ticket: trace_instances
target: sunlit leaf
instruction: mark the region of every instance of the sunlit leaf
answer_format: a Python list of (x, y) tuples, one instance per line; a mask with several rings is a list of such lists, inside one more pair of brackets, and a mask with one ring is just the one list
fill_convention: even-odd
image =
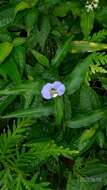
[(6, 58), (7, 57), (8, 57), (11, 52), (13, 48), (13, 44), (8, 42), (2, 42), (4, 43), (0, 43), (0, 63), (2, 63)]

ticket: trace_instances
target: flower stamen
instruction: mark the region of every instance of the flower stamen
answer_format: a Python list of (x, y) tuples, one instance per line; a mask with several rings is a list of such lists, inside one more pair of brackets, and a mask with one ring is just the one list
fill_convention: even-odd
[(52, 88), (50, 91), (51, 96), (54, 98), (58, 96), (58, 93), (56, 89)]

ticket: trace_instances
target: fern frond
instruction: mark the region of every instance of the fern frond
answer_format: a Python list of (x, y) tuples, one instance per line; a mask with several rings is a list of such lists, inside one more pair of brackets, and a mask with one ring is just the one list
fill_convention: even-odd
[(37, 190), (50, 190), (52, 189), (48, 188), (49, 184), (48, 182), (43, 182), (38, 184), (36, 183), (32, 183), (32, 181), (27, 180), (23, 178), (22, 179), (23, 186), (24, 186), (26, 190), (30, 190), (30, 189), (35, 190), (39, 189)]
[(15, 163), (16, 167), (20, 170), (26, 171), (26, 173), (29, 173), (31, 171), (35, 171), (35, 169), (36, 169), (42, 165), (46, 163), (46, 161), (50, 158), (55, 159), (62, 155), (63, 156), (69, 158), (71, 158), (78, 155), (79, 154), (78, 150), (70, 150), (69, 148), (65, 148), (61, 146), (56, 145), (55, 142), (51, 141), (44, 141), (42, 142), (37, 142), (26, 145), (25, 144), (25, 148), (29, 149), (29, 151), (28, 152), (24, 152), (20, 153), (16, 160), (15, 158)]
[(107, 73), (107, 69), (106, 71), (102, 66), (101, 68), (98, 64), (94, 65), (96, 64), (91, 64), (93, 65), (90, 65), (91, 72), (92, 74), (99, 73)]
[(37, 176), (32, 176), (32, 178), (28, 180), (29, 179), (26, 179), (24, 175), (20, 172), (21, 173), (17, 173), (17, 175), (11, 176), (13, 175), (9, 172), (11, 171), (6, 170), (4, 173), (4, 175), (2, 177), (0, 188), (2, 190), (24, 190), (22, 189), (27, 190), (52, 190), (49, 187), (49, 183), (47, 182), (42, 182), (38, 183), (36, 177)]
[(12, 132), (11, 129), (8, 128), (8, 129), (7, 133), (3, 132), (5, 133), (1, 134), (0, 141), (0, 154), (1, 160), (7, 160), (9, 158), (13, 157), (13, 156), (15, 153), (15, 148), (23, 141), (26, 136), (26, 131), (27, 133), (28, 129), (26, 126), (28, 126), (28, 122), (29, 123), (27, 119), (26, 121), (24, 120), (21, 121), (21, 120), (17, 122), (17, 126), (14, 121)]
[(9, 169), (7, 167), (7, 170), (4, 170), (2, 173), (2, 177), (0, 181), (0, 189), (3, 190), (13, 190), (14, 189), (13, 186), (13, 178)]
[(107, 30), (104, 29), (96, 33), (94, 33), (90, 40), (93, 42), (102, 42), (104, 39), (105, 41), (105, 39), (107, 36)]
[(92, 77), (90, 76), (97, 74), (98, 73), (103, 74), (107, 73), (107, 70), (102, 66), (107, 64), (107, 55), (104, 53), (102, 53), (96, 52), (93, 57), (92, 60), (92, 62), (89, 67), (88, 72), (86, 72), (86, 75), (85, 80), (87, 84), (89, 84), (88, 81), (90, 81)]
[(76, 155), (78, 155), (79, 151), (78, 153), (78, 150), (73, 150), (73, 151), (68, 148), (64, 148), (63, 146), (59, 146), (53, 141), (47, 141), (43, 142), (40, 142), (32, 144), (28, 144), (29, 147), (32, 147), (32, 150), (35, 152), (37, 152), (36, 156), (37, 154), (38, 158), (42, 158), (44, 161), (47, 157), (48, 159), (51, 155), (53, 158), (59, 157), (57, 156), (64, 155), (66, 157), (72, 157)]
[(93, 57), (93, 61), (97, 64), (98, 64), (102, 65), (100, 64), (104, 65), (107, 64), (107, 54), (103, 53), (100, 53), (99, 52), (95, 53), (95, 56)]

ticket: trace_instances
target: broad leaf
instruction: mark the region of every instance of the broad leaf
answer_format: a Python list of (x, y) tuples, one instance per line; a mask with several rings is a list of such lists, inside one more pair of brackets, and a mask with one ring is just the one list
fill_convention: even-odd
[(13, 44), (9, 42), (2, 42), (4, 43), (0, 43), (0, 63), (1, 63), (8, 57), (11, 52), (13, 48)]
[(13, 21), (15, 17), (14, 9), (13, 8), (10, 8), (6, 9), (0, 12), (0, 27), (4, 27), (13, 22)]
[(12, 81), (16, 83), (16, 84), (20, 84), (21, 82), (21, 76), (19, 72), (18, 68), (15, 61), (13, 57), (11, 56), (8, 60), (7, 59), (3, 65), (2, 64), (2, 69), (5, 71)]
[(87, 127), (98, 121), (100, 121), (100, 120), (105, 118), (107, 113), (107, 109), (106, 108), (104, 109), (105, 108), (96, 110), (93, 111), (88, 113), (81, 116), (77, 116), (74, 118), (72, 118), (72, 120), (67, 122), (67, 126), (71, 128), (76, 128)]
[(30, 7), (29, 3), (25, 1), (22, 1), (18, 3), (15, 8), (15, 14), (16, 14), (20, 11), (22, 11), (26, 9), (29, 9)]
[(25, 19), (25, 23), (26, 29), (28, 33), (28, 35), (29, 35), (33, 28), (34, 28), (37, 21), (38, 14), (37, 10), (33, 9), (29, 10), (29, 11), (26, 16)]

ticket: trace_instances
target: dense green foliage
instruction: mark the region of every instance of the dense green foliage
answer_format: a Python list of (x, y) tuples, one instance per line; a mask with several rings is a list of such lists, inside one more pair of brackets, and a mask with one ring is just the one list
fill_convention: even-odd
[[(90, 1), (82, 0), (1, 0), (0, 3), (0, 135), (0, 189), (3, 190), (103, 190), (107, 188), (107, 117), (107, 46), (107, 0), (88, 0)], [(42, 88), (47, 82), (61, 81), (65, 86), (65, 91), (64, 95), (48, 100), (43, 99), (41, 92)]]

